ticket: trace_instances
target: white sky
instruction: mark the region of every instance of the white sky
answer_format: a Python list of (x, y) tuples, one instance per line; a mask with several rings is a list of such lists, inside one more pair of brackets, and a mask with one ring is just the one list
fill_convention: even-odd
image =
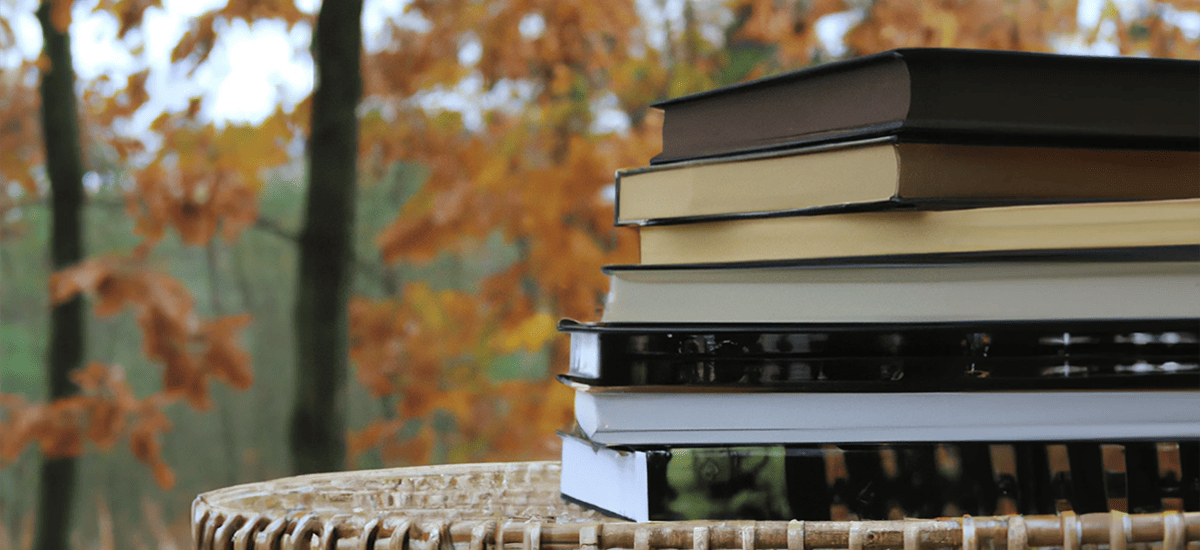
[[(116, 41), (117, 22), (109, 14), (92, 12), (96, 0), (78, 0), (74, 9), (71, 30), (75, 69), (80, 79), (90, 79), (105, 73), (122, 83), (127, 75), (151, 66), (151, 79), (147, 84), (150, 100), (133, 121), (133, 127), (145, 127), (162, 112), (184, 110), (191, 96), (205, 95), (201, 115), (222, 122), (259, 122), (281, 103), (287, 110), (308, 94), (312, 86), (312, 60), (308, 51), (311, 29), (306, 25), (298, 25), (290, 32), (278, 21), (218, 23), (218, 40), (207, 62), (189, 78), (186, 67), (171, 67), (170, 51), (187, 29), (188, 19), (225, 4), (225, 0), (163, 0), (163, 9), (148, 8), (141, 30), (130, 34), (124, 45)], [(0, 9), (14, 25), (17, 43), (15, 51), (0, 52), (0, 68), (15, 66), (22, 58), (33, 59), (41, 50), (40, 28), (32, 13), (38, 0), (0, 0)], [(480, 97), (482, 83), (467, 81), (457, 88), (422, 97), (422, 106), (464, 111), (469, 125), (479, 117), (478, 109), (463, 97)], [(836, 55), (845, 53), (841, 40), (846, 30), (862, 18), (862, 9), (827, 15), (816, 22), (816, 31), (824, 49)], [(367, 49), (379, 48), (378, 36), (386, 18), (400, 12), (405, 2), (366, 0), (363, 21)], [(1117, 54), (1113, 38), (1115, 25), (1102, 25), (1098, 43), (1065, 42), (1057, 46), (1065, 53)], [(650, 20), (679, 19), (683, 0), (638, 0), (639, 7)], [(1090, 28), (1100, 20), (1105, 0), (1079, 0), (1078, 19), (1082, 27)], [(1189, 36), (1200, 36), (1200, 14), (1170, 12), (1166, 15)], [(603, 100), (597, 106), (599, 130), (617, 130), (624, 124)], [(1124, 17), (1134, 16), (1144, 0), (1125, 0), (1117, 3)], [(479, 59), (478, 45), (467, 42), (459, 56), (467, 64)], [(714, 10), (705, 10), (713, 15), (711, 40), (720, 40), (720, 30), (727, 21)], [(539, 35), (545, 22), (529, 18), (521, 24), (522, 33)], [(140, 58), (131, 55), (128, 47), (144, 37), (145, 48)], [(299, 8), (312, 14), (320, 0), (297, 0)], [(422, 28), (426, 22), (413, 18), (401, 22), (405, 27)], [(653, 45), (666, 41), (661, 33), (648, 36)], [(522, 95), (519, 84), (503, 95)]]
[[(129, 75), (150, 66), (149, 103), (138, 115), (135, 126), (145, 126), (162, 112), (184, 110), (192, 96), (205, 95), (202, 114), (219, 122), (261, 122), (279, 103), (289, 108), (306, 96), (312, 89), (312, 60), (308, 50), (312, 32), (307, 24), (296, 25), (290, 33), (280, 21), (259, 21), (251, 26), (242, 21), (217, 24), (218, 41), (206, 62), (189, 78), (187, 66), (171, 67), (170, 52), (187, 30), (189, 19), (225, 5), (226, 0), (163, 0), (163, 9), (147, 9), (141, 28), (130, 33), (123, 44), (115, 38), (119, 24), (110, 14), (93, 11), (95, 0), (78, 0), (73, 10), (71, 28), (73, 62), (79, 79), (91, 79), (106, 73), (120, 83)], [(13, 23), (17, 41), (15, 51), (0, 52), (0, 67), (13, 67), (23, 59), (35, 59), (42, 47), (41, 30), (33, 13), (38, 0), (0, 0), (0, 9)], [(379, 0), (367, 0), (363, 18), (366, 35), (373, 36), (381, 29), (386, 16), (385, 8), (398, 11), (398, 3)], [(296, 4), (303, 11), (313, 14), (320, 0), (297, 0)], [(130, 46), (144, 40), (144, 49), (139, 58), (130, 53)]]

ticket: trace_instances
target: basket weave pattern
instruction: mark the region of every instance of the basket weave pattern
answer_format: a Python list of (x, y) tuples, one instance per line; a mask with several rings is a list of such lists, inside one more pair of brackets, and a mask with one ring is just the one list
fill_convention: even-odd
[(765, 522), (721, 521), (635, 523), (613, 520), (559, 499), (559, 465), (557, 461), (420, 467), (310, 475), (237, 486), (205, 493), (194, 501), (192, 522), (194, 546), (197, 550), (250, 549), (475, 550), (660, 549), (730, 550), (844, 548), (852, 550), (895, 548), (914, 550), (941, 548), (1025, 550), (1032, 547), (1060, 547), (1066, 550), (1079, 550), (1082, 545), (1107, 545), (1110, 550), (1122, 550), (1144, 543), (1161, 543), (1162, 550), (1182, 550), (1200, 540), (1200, 512), (1149, 514), (1104, 513), (1076, 515), (1067, 511), (1057, 516), (967, 517), (937, 520)]

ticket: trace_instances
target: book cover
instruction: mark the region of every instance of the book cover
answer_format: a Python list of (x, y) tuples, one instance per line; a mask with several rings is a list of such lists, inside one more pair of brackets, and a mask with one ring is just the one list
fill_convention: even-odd
[(611, 280), (601, 320), (607, 323), (687, 323), (701, 321), (718, 323), (877, 323), (1179, 318), (1194, 316), (1200, 309), (1200, 248), (1119, 251), (1103, 254), (1076, 255), (1069, 253), (1018, 258), (995, 257), (954, 258), (942, 257), (920, 264), (909, 258), (871, 263), (818, 261), (798, 264), (751, 267), (657, 266), (611, 266), (605, 270)]
[(824, 65), (664, 101), (654, 105), (664, 111), (663, 151), (652, 160), (652, 164), (888, 135), (912, 141), (1194, 150), (1200, 149), (1200, 61), (1146, 58), (1085, 56), (981, 50), (920, 48), (895, 50)]
[(652, 444), (695, 445), (895, 441), (903, 442), (1012, 440), (1023, 441), (1151, 438), (1200, 439), (1200, 387), (1185, 387), (1174, 390), (915, 392), (839, 393), (714, 391), (710, 392), (653, 392), (613, 390), (576, 384), (575, 415), (582, 432), (593, 441), (608, 445), (639, 445)]
[(1167, 390), (1200, 386), (1200, 317), (1169, 319), (958, 323), (854, 324), (581, 324), (564, 319), (558, 329), (570, 334), (570, 369), (562, 379), (587, 391), (654, 392), (769, 391), (822, 392), (922, 392), (1030, 390)]
[(1178, 246), (1194, 246), (1200, 243), (1200, 199), (1179, 200), (1053, 204), (937, 211), (874, 212), (809, 216), (793, 216), (640, 227), (641, 264), (735, 263), (808, 259), (956, 253), (967, 253)]
[(1200, 152), (1192, 151), (989, 146), (936, 143), (897, 143), (893, 138), (738, 157), (680, 163), (617, 172), (616, 221), (618, 225), (678, 223), (736, 217), (897, 208), (949, 209), (976, 206), (1075, 201), (1179, 199), (1200, 197)]
[(1198, 509), (1198, 441), (976, 442), (752, 445), (697, 447), (664, 446), (604, 447), (576, 435), (562, 434), (562, 493), (565, 498), (615, 516), (636, 521), (719, 520), (871, 520), (995, 514), (1052, 514), (1065, 509), (1083, 513), (1117, 510), (1139, 512)]

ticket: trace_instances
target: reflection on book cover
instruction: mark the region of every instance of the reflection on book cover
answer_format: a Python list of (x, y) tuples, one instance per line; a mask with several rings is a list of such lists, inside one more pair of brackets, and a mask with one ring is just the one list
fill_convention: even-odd
[(1022, 389), (1176, 389), (1200, 386), (1200, 333), (1197, 319), (1158, 319), (1134, 321), (1084, 321), (903, 325), (785, 325), (750, 327), (733, 325), (647, 326), (563, 325), (572, 336), (572, 366), (567, 378), (589, 385), (594, 392), (619, 386), (624, 391), (653, 387), (655, 391), (684, 391), (710, 388), (785, 391), (956, 391)]
[(1049, 514), (1070, 509), (1078, 513), (1118, 510), (1134, 513), (1200, 510), (1200, 482), (1196, 467), (1183, 468), (1183, 456), (1197, 457), (1198, 441), (1176, 442), (1057, 442), (806, 445), (646, 449), (650, 476), (650, 518), (656, 520), (725, 519), (783, 520), (788, 519), (834, 520), (924, 518), (969, 515)]

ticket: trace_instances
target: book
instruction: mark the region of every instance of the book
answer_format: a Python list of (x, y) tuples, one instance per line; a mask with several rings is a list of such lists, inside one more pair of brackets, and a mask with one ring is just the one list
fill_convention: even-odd
[(825, 393), (815, 392), (673, 391), (633, 391), (576, 384), (575, 407), (576, 421), (586, 437), (605, 445), (667, 444), (674, 445), (717, 445), (787, 443), (818, 443), (1019, 440), (1023, 441), (1156, 438), (1177, 439), (1200, 439), (1200, 388), (1192, 387), (1158, 391), (1030, 391)]
[(611, 280), (601, 319), (604, 323), (859, 323), (950, 322), (1019, 320), (1176, 318), (1194, 316), (1200, 309), (1200, 247), (1182, 247), (1091, 255), (1046, 257), (1030, 256), (1009, 261), (992, 258), (954, 261), (853, 263), (815, 262), (787, 266), (694, 268), (681, 267), (611, 266), (605, 269)]
[(660, 392), (682, 391), (925, 392), (1025, 390), (1165, 390), (1200, 387), (1200, 317), (1173, 319), (1107, 320), (1045, 322), (793, 324), (760, 325), (695, 323), (685, 324), (582, 324), (564, 320), (558, 329), (570, 333), (570, 369), (559, 379), (584, 390)]
[(839, 209), (878, 209), (902, 207), (940, 208), (1062, 201), (1177, 199), (1200, 197), (1200, 151), (1065, 148), (900, 142), (888, 138), (773, 153), (648, 167), (617, 172), (616, 223), (621, 225), (691, 221), (736, 216), (748, 216)]
[[(1177, 476), (1155, 477), (1157, 470), (1197, 457), (1197, 440), (1173, 441), (997, 442), (882, 443), (825, 445), (809, 444), (692, 447), (659, 445), (606, 448), (577, 435), (562, 434), (561, 490), (564, 498), (613, 516), (636, 521), (717, 520), (880, 520), (898, 517), (928, 518), (965, 515), (1022, 514), (1053, 514), (1064, 508), (1080, 513), (1100, 512), (1126, 505), (1122, 511), (1154, 512), (1195, 508), (1200, 485), (1195, 466)], [(1119, 470), (1112, 466), (1113, 456), (1123, 452), (1129, 467)], [(1113, 499), (1115, 485), (1124, 491), (1122, 500)]]
[(1146, 58), (1079, 56), (1018, 52), (930, 48), (894, 50), (662, 101), (653, 106), (663, 110), (663, 149), (652, 164), (834, 141), (889, 136), (914, 141), (1195, 150), (1200, 148), (1200, 61)]
[(1182, 199), (1162, 201), (1046, 204), (958, 210), (875, 212), (745, 219), (670, 225), (649, 225), (639, 228), (642, 265), (757, 262), (805, 259), (953, 253), (1067, 250), (1192, 245), (1200, 244), (1200, 199)]

